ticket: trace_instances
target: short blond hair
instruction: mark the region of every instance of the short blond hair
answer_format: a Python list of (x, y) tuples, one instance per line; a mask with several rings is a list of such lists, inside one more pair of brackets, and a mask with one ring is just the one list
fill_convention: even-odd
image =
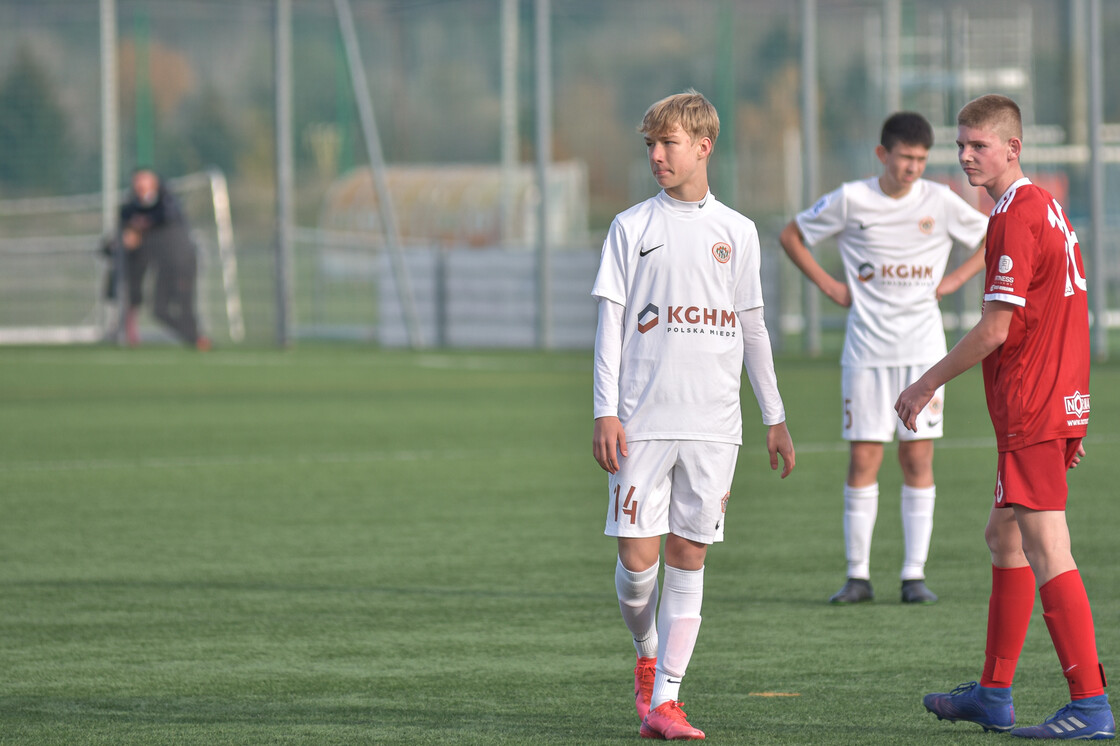
[(720, 127), (718, 114), (715, 108), (702, 94), (691, 88), (683, 92), (666, 97), (655, 103), (646, 111), (638, 131), (645, 136), (655, 138), (666, 134), (679, 124), (681, 128), (694, 141), (707, 137), (714, 144), (718, 136)]
[(963, 107), (958, 114), (957, 121), (958, 126), (992, 129), (1004, 142), (1014, 138), (1022, 139), (1022, 117), (1020, 108), (1011, 98), (996, 94), (987, 94), (972, 100)]

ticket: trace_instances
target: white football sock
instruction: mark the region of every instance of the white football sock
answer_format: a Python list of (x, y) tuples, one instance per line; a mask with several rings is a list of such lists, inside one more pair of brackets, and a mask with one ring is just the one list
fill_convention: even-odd
[(658, 628), (662, 633), (651, 705), (652, 709), (669, 700), (679, 700), (679, 688), (689, 662), (696, 641), (701, 620), (700, 615), (703, 597), (704, 570), (688, 571), (666, 565), (665, 570), (663, 595), (658, 616)]
[(919, 488), (903, 485), (901, 492), (901, 511), (905, 549), (904, 562), (901, 573), (901, 580), (924, 579), (924, 566), (927, 560), (932, 531), (936, 487)]
[(844, 529), (847, 564), (847, 578), (870, 579), (870, 554), (873, 531), (877, 516), (879, 488), (876, 483), (865, 487), (844, 486)]
[(626, 569), (619, 558), (616, 565), (615, 584), (622, 616), (633, 637), (637, 654), (642, 657), (652, 657), (658, 654), (658, 636), (655, 622), (658, 598), (658, 581), (659, 562), (644, 571), (636, 573)]

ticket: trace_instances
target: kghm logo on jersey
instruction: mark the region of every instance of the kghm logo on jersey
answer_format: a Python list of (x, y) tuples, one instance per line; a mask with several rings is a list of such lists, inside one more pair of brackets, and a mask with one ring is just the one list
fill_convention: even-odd
[(732, 250), (730, 245), (723, 242), (719, 242), (712, 247), (712, 253), (716, 260), (722, 264), (726, 264), (730, 259), (732, 255)]
[(883, 265), (881, 271), (884, 279), (913, 280), (928, 280), (932, 282), (933, 274), (933, 266), (907, 265)]
[[(684, 334), (703, 334), (711, 336), (736, 337), (737, 319), (734, 310), (717, 309), (695, 306), (673, 305), (666, 305), (665, 324), (665, 333)], [(658, 326), (661, 320), (659, 306), (651, 302), (642, 309), (637, 318), (639, 333), (644, 334)]]
[(708, 308), (696, 306), (668, 305), (666, 315), (666, 332), (673, 333), (696, 334), (704, 334), (715, 336), (736, 337), (736, 314), (731, 310)]
[(1067, 426), (1084, 425), (1088, 423), (1088, 414), (1090, 410), (1090, 395), (1076, 391), (1073, 395), (1064, 397), (1065, 414), (1075, 419), (1067, 420)]
[(638, 315), (638, 330), (642, 335), (659, 324), (659, 307), (650, 302)]
[(932, 234), (935, 224), (934, 217), (928, 216), (921, 219), (918, 224), (919, 229), (922, 233), (927, 235)]
[[(878, 273), (884, 284), (896, 286), (932, 285), (934, 268), (932, 266), (883, 264), (879, 269)], [(865, 284), (876, 277), (876, 269), (874, 265), (868, 262), (863, 262), (858, 269), (858, 279)]]

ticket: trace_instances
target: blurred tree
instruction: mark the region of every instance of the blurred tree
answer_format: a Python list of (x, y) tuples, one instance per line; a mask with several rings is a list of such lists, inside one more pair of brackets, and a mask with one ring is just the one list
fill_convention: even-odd
[[(301, 174), (313, 175), (318, 178), (333, 179), (338, 173), (337, 169), (324, 171), (321, 156), (313, 143), (325, 127), (333, 126), (338, 136), (336, 166), (344, 169), (352, 165), (355, 127), (350, 126), (357, 118), (340, 40), (335, 26), (327, 25), (317, 29), (329, 42), (324, 42), (306, 32), (297, 33), (294, 43), (294, 59), (299, 61), (294, 70), (293, 95), (293, 113), (296, 136), (295, 150), (296, 164)], [(345, 159), (340, 156), (343, 150), (350, 155)]]
[[(122, 111), (135, 111), (137, 106), (136, 97), (143, 95), (140, 90), (146, 78), (151, 88), (150, 94), (154, 105), (157, 122), (169, 122), (183, 101), (198, 85), (198, 74), (186, 53), (168, 46), (155, 39), (146, 40), (147, 50), (140, 49), (133, 39), (126, 39), (121, 42), (118, 57), (120, 72), (120, 96)], [(146, 65), (148, 69), (142, 72), (137, 69), (141, 65)]]
[(184, 173), (198, 171), (213, 165), (218, 167), (228, 176), (234, 175), (237, 167), (237, 158), (242, 145), (240, 135), (234, 124), (232, 112), (221, 92), (210, 82), (204, 84), (199, 94), (184, 102), (182, 114), (174, 133), (166, 140), (167, 151), (160, 163), (167, 162), (165, 168), (171, 173)]
[(134, 163), (130, 165), (154, 165), (166, 176), (177, 175), (186, 154), (178, 152), (182, 127), (176, 123), (185, 102), (198, 85), (198, 75), (187, 55), (156, 40), (145, 37), (141, 39), (125, 39), (120, 45), (118, 56), (120, 75), (120, 100), (122, 112), (134, 112), (136, 116), (122, 118), (122, 153), (150, 159), (149, 163)]
[(0, 86), (0, 182), (8, 193), (17, 193), (63, 191), (73, 156), (73, 146), (68, 127), (68, 118), (59, 101), (56, 86), (45, 68), (26, 45), (20, 46), (14, 63)]

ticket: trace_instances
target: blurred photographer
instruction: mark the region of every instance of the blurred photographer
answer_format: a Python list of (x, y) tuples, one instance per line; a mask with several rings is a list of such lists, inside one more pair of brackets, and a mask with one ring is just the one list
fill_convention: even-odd
[(195, 309), (195, 290), (197, 275), (197, 250), (191, 238), (182, 209), (154, 171), (148, 168), (139, 168), (132, 173), (130, 197), (120, 208), (120, 241), (125, 251), (125, 274), (128, 285), (129, 306), (125, 313), (125, 332), (128, 343), (133, 346), (139, 344), (138, 312), (143, 300), (143, 283), (148, 266), (154, 267), (156, 274), (153, 309), (153, 315), (184, 342), (201, 350), (210, 349), (209, 339), (200, 334)]

